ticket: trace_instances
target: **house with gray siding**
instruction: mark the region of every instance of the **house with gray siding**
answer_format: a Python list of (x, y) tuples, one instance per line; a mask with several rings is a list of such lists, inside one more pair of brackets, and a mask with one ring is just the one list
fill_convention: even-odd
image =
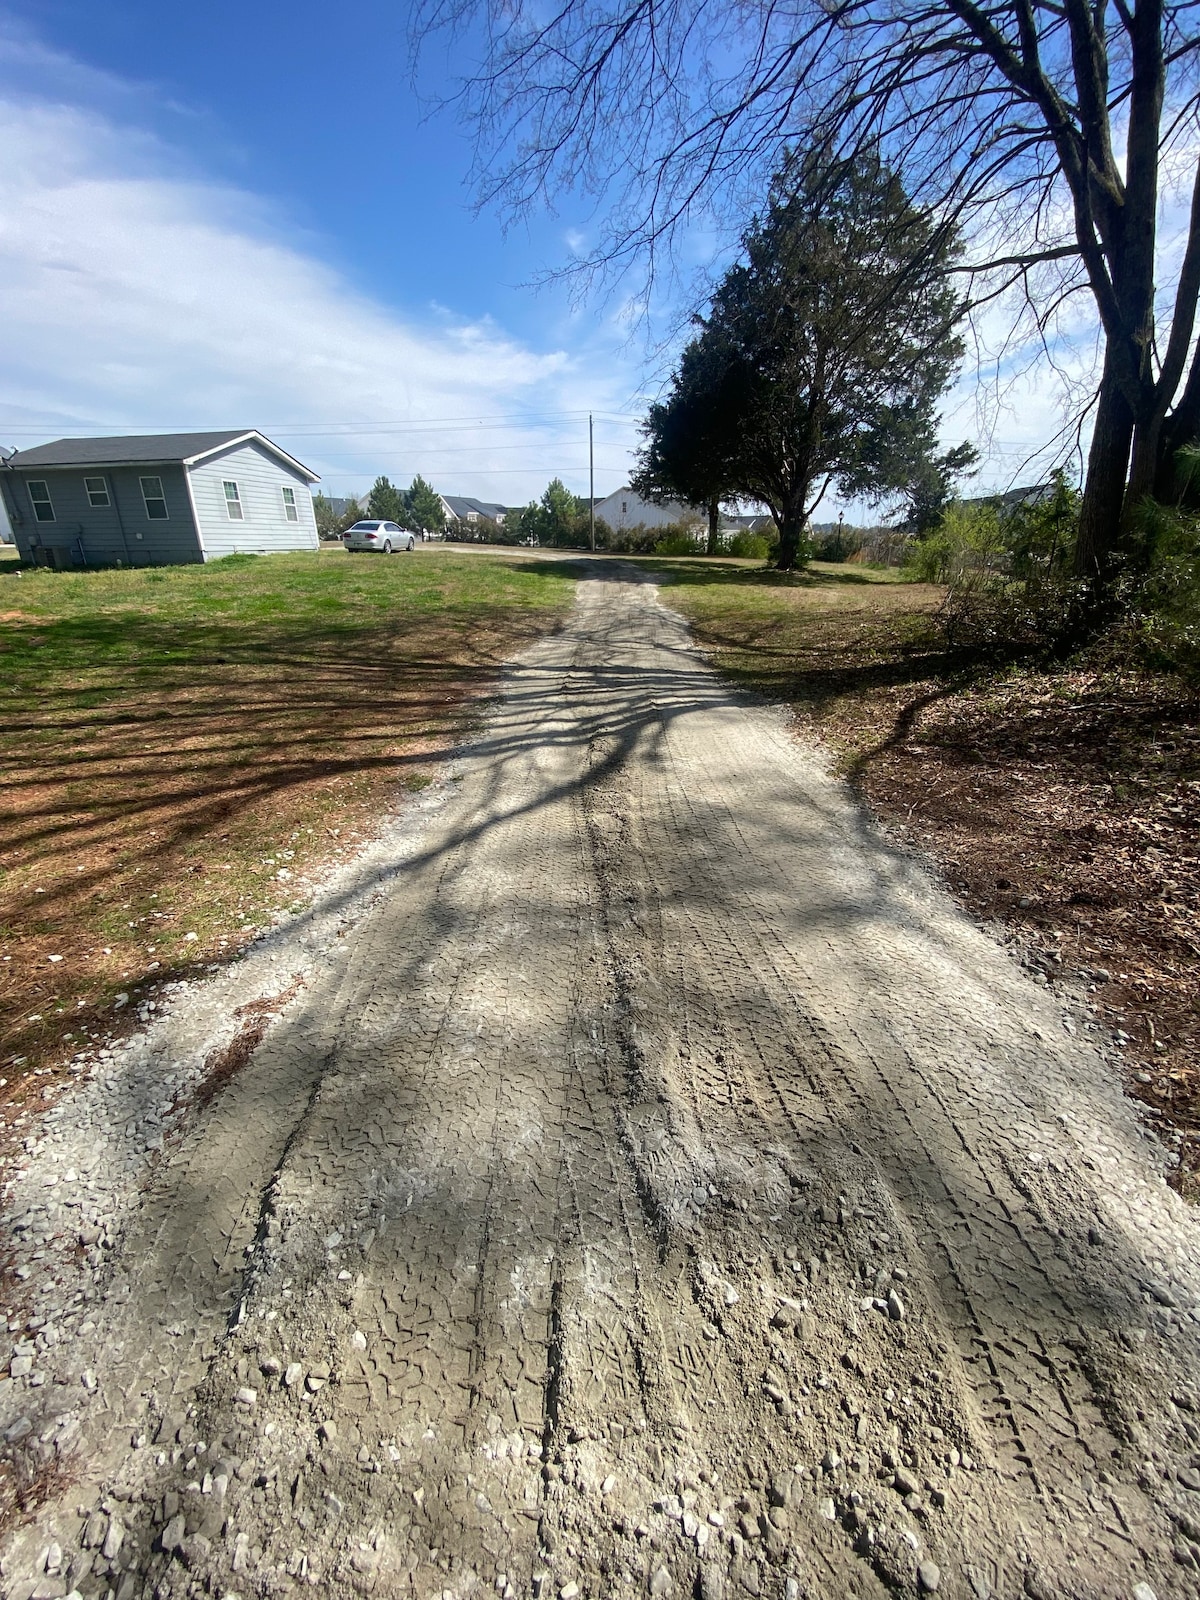
[(0, 461), (0, 492), (22, 561), (57, 568), (164, 565), (210, 561), (234, 553), (266, 553), (320, 548), (310, 490), (319, 477), (255, 429), (214, 432), (61, 440), (14, 453)]

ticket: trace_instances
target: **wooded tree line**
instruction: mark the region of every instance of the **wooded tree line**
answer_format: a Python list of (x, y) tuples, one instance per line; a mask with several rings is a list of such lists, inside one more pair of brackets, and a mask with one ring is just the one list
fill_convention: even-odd
[[(1079, 576), (1103, 580), (1137, 549), (1137, 514), (1149, 495), (1166, 502), (1180, 494), (1179, 451), (1200, 436), (1200, 362), (1196, 358), (1196, 310), (1200, 287), (1200, 147), (1194, 0), (809, 0), (729, 6), (718, 0), (567, 0), (548, 11), (525, 0), (431, 0), (417, 12), (417, 30), (482, 23), (486, 59), (467, 87), (479, 141), (482, 197), (520, 211), (567, 187), (611, 194), (613, 209), (587, 267), (600, 272), (642, 262), (653, 272), (678, 235), (697, 219), (726, 221), (771, 192), (764, 215), (747, 230), (745, 272), (778, 223), (779, 179), (796, 151), (804, 162), (820, 151), (836, 173), (878, 169), (894, 178), (925, 225), (924, 262), (956, 282), (965, 319), (1006, 309), (1011, 348), (1048, 345), (1079, 297), (1089, 301), (1101, 348), (1097, 374), (1072, 414), (1082, 438), (1090, 431), (1074, 560)], [(696, 343), (715, 325), (709, 348), (685, 354), (676, 382), (680, 400), (694, 391), (697, 371), (721, 338), (738, 347), (747, 323), (761, 316), (744, 276), (721, 284)], [(911, 410), (911, 439), (920, 436), (929, 384), (911, 380), (877, 396), (881, 407)], [(784, 518), (805, 470), (775, 465), (770, 486)], [(851, 450), (847, 481), (867, 466)], [(795, 443), (806, 419), (785, 419)], [(812, 341), (808, 361), (819, 366), (820, 341)]]

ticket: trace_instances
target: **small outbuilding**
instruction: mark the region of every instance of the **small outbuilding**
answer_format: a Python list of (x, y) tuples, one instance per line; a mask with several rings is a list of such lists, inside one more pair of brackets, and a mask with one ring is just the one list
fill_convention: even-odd
[(0, 489), (22, 561), (62, 569), (206, 562), (234, 553), (267, 553), (320, 548), (310, 489), (319, 477), (255, 429), (218, 432), (64, 439), (0, 457)]

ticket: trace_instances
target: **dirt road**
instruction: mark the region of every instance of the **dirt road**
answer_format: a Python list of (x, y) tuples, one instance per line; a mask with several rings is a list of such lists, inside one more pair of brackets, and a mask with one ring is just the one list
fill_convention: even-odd
[[(1161, 1156), (1122, 1100), (1081, 1007), (1034, 985), (1009, 954), (964, 920), (915, 862), (888, 846), (771, 709), (741, 703), (710, 673), (648, 581), (617, 564), (592, 567), (567, 629), (515, 662), (487, 728), (385, 893), (351, 925), (223, 1094), (182, 1119), (117, 1242), (103, 1296), (76, 1339), (92, 1353), (78, 1388), (46, 1410), (71, 1373), (16, 1396), (27, 1420), (8, 1452), (40, 1444), (47, 1502), (10, 1544), (4, 1567), (8, 1595), (272, 1595), (306, 1587), (326, 1596), (819, 1596), (1184, 1597), (1200, 1587), (1200, 1278), (1196, 1223), (1161, 1179)], [(59, 1449), (54, 1419), (70, 1413), (69, 1449)]]

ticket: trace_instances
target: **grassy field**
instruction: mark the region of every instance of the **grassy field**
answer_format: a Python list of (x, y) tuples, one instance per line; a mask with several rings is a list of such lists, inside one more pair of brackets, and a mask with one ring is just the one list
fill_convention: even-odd
[(930, 627), (930, 617), (942, 600), (940, 588), (903, 582), (895, 571), (815, 562), (803, 573), (783, 574), (750, 562), (691, 560), (649, 562), (670, 579), (667, 601), (682, 612), (725, 673), (772, 699), (792, 702), (848, 763), (862, 755), (891, 728), (891, 713), (906, 705), (912, 685), (932, 679), (948, 667)]
[(1097, 1012), (1123, 1036), (1127, 1086), (1162, 1132), (1184, 1193), (1200, 1199), (1200, 704), (1181, 681), (1100, 660), (1054, 669), (987, 670), (947, 656), (931, 623), (941, 591), (899, 581), (899, 574), (817, 564), (807, 573), (786, 577), (741, 563), (655, 562), (672, 581), (664, 597), (688, 618), (719, 666), (742, 684), (793, 706), (800, 724), (823, 743), (877, 815), (932, 855), (971, 914), (1014, 933), (1036, 974), (1051, 976), (1064, 967), (1090, 975)]
[(33, 1079), (113, 1024), (117, 994), (228, 957), (295, 895), (291, 880), (355, 848), (379, 812), (429, 781), (429, 759), (456, 735), (501, 661), (527, 640), (557, 625), (570, 603), (574, 584), (552, 564), (504, 551), (464, 554), (433, 546), (409, 556), (352, 558), (336, 547), (311, 555), (236, 557), (213, 565), (71, 574), (0, 567), (0, 748), (4, 799), (0, 819), (0, 1101), (23, 1101)]

